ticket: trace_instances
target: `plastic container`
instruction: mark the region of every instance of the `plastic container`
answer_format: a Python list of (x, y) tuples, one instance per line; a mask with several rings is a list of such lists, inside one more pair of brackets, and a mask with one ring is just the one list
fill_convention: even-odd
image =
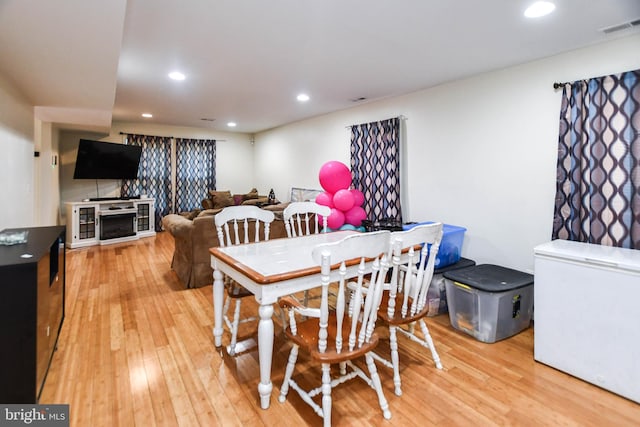
[(368, 232), (384, 230), (395, 231), (402, 231), (403, 227), (402, 222), (396, 219), (392, 218), (382, 218), (375, 221), (367, 220), (363, 220), (362, 225), (366, 230)]
[(533, 289), (534, 279), (533, 275), (504, 267), (490, 264), (484, 264), (450, 271), (444, 273), (447, 301), (450, 320), (453, 327), (470, 335), (482, 342), (491, 343), (510, 337), (522, 331), (530, 326), (533, 313)]
[[(466, 228), (458, 226), (446, 224), (443, 224), (443, 235), (436, 259), (435, 264), (435, 269), (439, 269), (456, 263), (461, 260), (461, 252), (464, 239), (464, 235)], [(403, 224), (403, 230), (408, 230), (417, 226), (420, 225), (433, 223), (433, 221), (426, 221), (428, 222), (412, 223)]]
[(461, 258), (458, 262), (448, 266), (434, 270), (434, 272), (427, 294), (427, 301), (428, 309), (427, 316), (430, 317), (447, 313), (448, 309), (446, 294), (446, 290), (444, 274), (446, 272), (476, 265), (475, 261), (465, 258)]

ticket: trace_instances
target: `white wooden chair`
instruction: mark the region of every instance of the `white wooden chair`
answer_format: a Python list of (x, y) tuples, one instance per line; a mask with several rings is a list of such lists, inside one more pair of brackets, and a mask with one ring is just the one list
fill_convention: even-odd
[[(254, 206), (230, 206), (215, 215), (214, 219), (220, 247), (269, 240), (270, 226), (274, 219), (274, 213)], [(225, 325), (229, 328), (231, 335), (231, 341), (227, 351), (231, 355), (235, 355), (237, 351), (237, 337), (239, 324), (257, 320), (257, 316), (240, 319), (241, 299), (252, 294), (232, 279), (225, 277), (225, 285), (227, 292), (223, 308), (223, 317)], [(231, 300), (235, 300), (233, 319), (229, 319), (228, 312)]]
[[(389, 265), (387, 258), (390, 241), (390, 231), (357, 233), (337, 242), (319, 245), (313, 251), (312, 257), (321, 265), (321, 299), (319, 308), (306, 307), (293, 297), (281, 298), (280, 305), (289, 311), (289, 326), (284, 330), (292, 345), (278, 401), (284, 402), (290, 387), (298, 393), (304, 402), (310, 405), (323, 420), (324, 426), (331, 426), (332, 388), (358, 376), (375, 390), (384, 418), (390, 419), (391, 415), (376, 368), (372, 351), (378, 343), (378, 337), (374, 330), (378, 306), (382, 297), (382, 288)], [(310, 390), (304, 390), (292, 377), (296, 363), (299, 349), (307, 353), (311, 361), (321, 364), (321, 385)], [(356, 301), (364, 299), (350, 315), (345, 308), (345, 279), (347, 266), (358, 269), (353, 293)], [(331, 271), (331, 265), (340, 265), (338, 272), (339, 291), (335, 310), (330, 310), (328, 287), (330, 282), (335, 279), (336, 271)], [(372, 276), (366, 297), (362, 295), (363, 280), (366, 270), (365, 258), (375, 259), (372, 264)], [(368, 375), (351, 361), (362, 356), (366, 359)], [(331, 364), (340, 364), (340, 369), (338, 378), (331, 378)], [(322, 394), (321, 403), (317, 403), (313, 397)], [(305, 370), (305, 375), (315, 370)]]
[[(441, 223), (434, 223), (415, 227), (407, 231), (400, 231), (391, 233), (392, 266), (390, 283), (385, 284), (385, 291), (378, 312), (378, 319), (389, 327), (390, 349), (390, 361), (376, 353), (376, 360), (393, 369), (394, 385), (395, 394), (399, 396), (402, 394), (399, 370), (399, 360), (397, 334), (399, 332), (430, 350), (432, 357), (437, 369), (442, 369), (442, 365), (425, 321), (428, 312), (427, 293), (432, 279), (437, 252), (439, 248), (443, 232)], [(421, 328), (422, 338), (415, 334), (415, 326), (417, 322)], [(400, 263), (404, 252), (408, 258), (406, 263)], [(415, 249), (424, 243), (420, 251)]]
[[(321, 232), (326, 232), (328, 228), (327, 219), (331, 212), (331, 207), (320, 205), (314, 202), (292, 202), (283, 210), (283, 218), (287, 235), (289, 238), (294, 237), (312, 234), (317, 234)], [(309, 299), (309, 291), (304, 291), (303, 304), (307, 306)], [(320, 227), (317, 215), (322, 216), (322, 227)]]
[[(317, 234), (320, 232), (326, 232), (328, 227), (327, 222), (327, 218), (331, 213), (331, 209), (327, 206), (320, 205), (314, 202), (292, 202), (283, 210), (283, 219), (285, 223), (286, 232), (288, 237), (293, 237), (312, 234)], [(323, 217), (323, 223), (321, 229), (317, 220), (317, 214)]]

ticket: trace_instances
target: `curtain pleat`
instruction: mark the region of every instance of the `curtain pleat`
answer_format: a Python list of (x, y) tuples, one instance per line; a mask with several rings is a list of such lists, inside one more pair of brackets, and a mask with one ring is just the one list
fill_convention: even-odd
[(351, 166), (353, 187), (363, 192), (365, 200), (364, 208), (369, 220), (391, 219), (402, 222), (402, 215), (400, 197), (400, 152), (399, 117), (386, 120), (351, 126)]
[(216, 188), (215, 173), (216, 151), (216, 145), (215, 140), (184, 139), (178, 138), (176, 142), (176, 212), (189, 211), (200, 207), (202, 201), (207, 195), (207, 191)]
[(142, 146), (142, 151), (138, 175), (138, 179), (132, 180), (123, 180), (121, 187), (121, 196), (130, 197), (145, 194), (155, 199), (155, 231), (161, 231), (161, 218), (172, 211), (171, 190), (171, 138), (165, 137), (127, 134), (127, 143), (131, 145)]
[(556, 195), (552, 238), (579, 241), (626, 248), (640, 249), (640, 69), (615, 75), (600, 77), (565, 85), (562, 97), (559, 132)]

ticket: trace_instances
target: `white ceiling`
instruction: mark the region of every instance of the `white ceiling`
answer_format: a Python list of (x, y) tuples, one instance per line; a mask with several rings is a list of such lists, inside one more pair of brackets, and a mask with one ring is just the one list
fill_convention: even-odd
[[(69, 126), (108, 128), (112, 121), (141, 122), (143, 112), (153, 113), (152, 123), (209, 128), (228, 131), (227, 121), (239, 123), (233, 131), (253, 133), (302, 119), (348, 108), (360, 103), (415, 91), (457, 79), (549, 56), (639, 32), (640, 26), (608, 34), (598, 30), (640, 18), (640, 0), (555, 0), (557, 7), (552, 15), (532, 21), (523, 17), (523, 10), (534, 0), (403, 0), (395, 2), (379, 0), (23, 0), (0, 0), (0, 73), (15, 84), (37, 108), (36, 113), (41, 119)], [(166, 74), (177, 68), (187, 75), (185, 82), (170, 81)], [(307, 92), (312, 100), (302, 105), (294, 99), (299, 92)]]

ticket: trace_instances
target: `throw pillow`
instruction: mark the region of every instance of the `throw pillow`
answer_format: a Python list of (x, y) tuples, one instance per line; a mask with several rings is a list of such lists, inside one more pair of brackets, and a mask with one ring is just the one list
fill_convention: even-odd
[(234, 201), (230, 191), (217, 191), (211, 190), (209, 191), (212, 200), (214, 209), (221, 208), (234, 205)]
[(239, 205), (243, 202), (245, 195), (241, 194), (235, 194), (233, 195), (234, 205)]
[(243, 198), (243, 201), (248, 200), (260, 198), (258, 192), (256, 188), (253, 188), (250, 192), (246, 193)]
[(213, 209), (213, 202), (211, 198), (206, 198), (201, 201), (201, 205), (203, 209)]

